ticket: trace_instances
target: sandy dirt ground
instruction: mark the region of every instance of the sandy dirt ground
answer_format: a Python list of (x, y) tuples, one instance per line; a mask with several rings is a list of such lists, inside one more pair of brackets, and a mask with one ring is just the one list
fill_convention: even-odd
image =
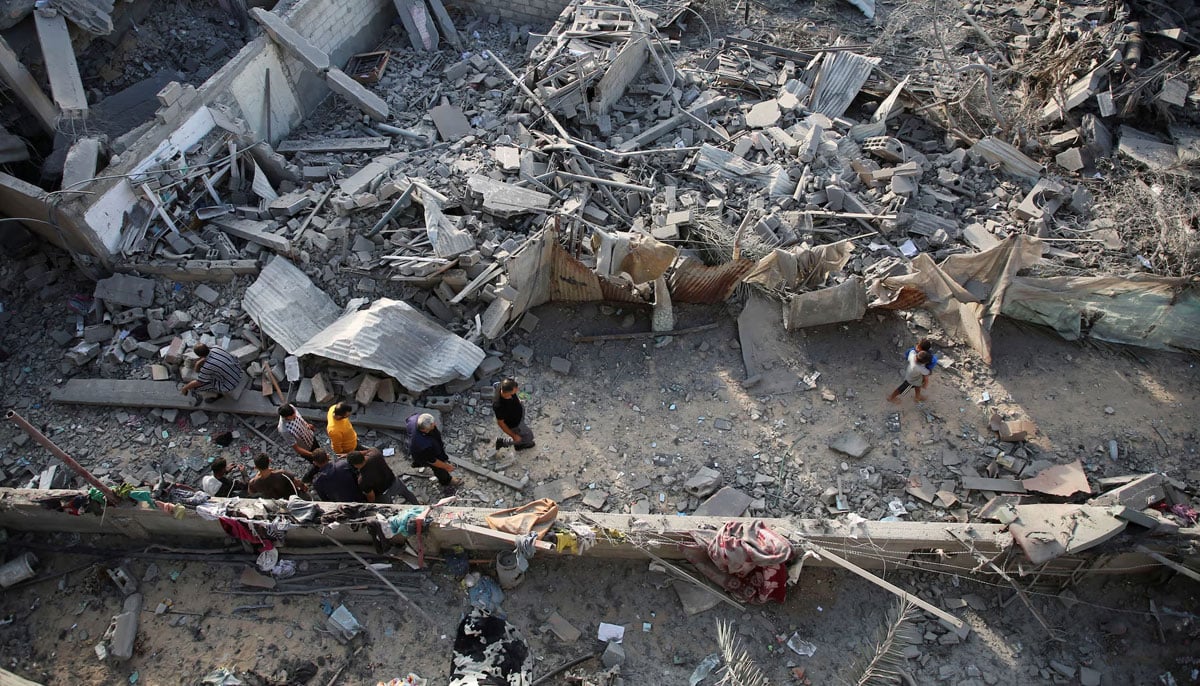
[[(790, 348), (776, 371), (793, 377), (821, 371), (817, 389), (758, 396), (741, 384), (745, 376), (735, 323), (736, 303), (679, 310), (679, 328), (718, 321), (718, 328), (656, 344), (656, 339), (574, 344), (573, 336), (647, 329), (649, 316), (594, 304), (540, 307), (536, 332), (508, 342), (535, 348), (532, 366), (505, 365), (525, 391), (539, 448), (518, 454), (506, 473), (530, 476), (532, 486), (561, 477), (611, 493), (604, 509), (623, 512), (644, 498), (655, 512), (687, 511), (690, 504), (680, 484), (702, 464), (716, 465), (729, 483), (750, 476), (748, 487), (768, 504), (762, 514), (809, 515), (820, 510), (816, 497), (839, 473), (853, 498), (903, 498), (904, 475), (916, 469), (931, 477), (954, 478), (942, 460), (949, 451), (983, 465), (988, 445), (982, 391), (1004, 412), (1036, 421), (1040, 431), (1030, 448), (1052, 463), (1080, 458), (1094, 476), (1155, 469), (1195, 481), (1196, 361), (1184, 356), (1082, 346), (1002, 323), (995, 329), (995, 364), (990, 370), (960, 346), (940, 348), (953, 365), (938, 372), (924, 404), (889, 405), (883, 398), (897, 380), (899, 355), (922, 328), (891, 316), (779, 336)], [(91, 649), (120, 605), (117, 589), (90, 569), (3, 596), (0, 635), (9, 668), (45, 683), (124, 683), (135, 671), (141, 684), (191, 684), (216, 667), (260, 675), (261, 683), (327, 683), (344, 664), (340, 683), (370, 683), (412, 671), (439, 684), (448, 673), (450, 638), (468, 604), (461, 584), (439, 563), (418, 576), (417, 602), (438, 621), (432, 627), (393, 596), (228, 596), (244, 563), (157, 562), (160, 578), (143, 585), (147, 605), (135, 659), (119, 667), (99, 663)], [(601, 620), (627, 626), (625, 684), (682, 684), (704, 656), (716, 651), (716, 619), (731, 619), (752, 656), (774, 683), (798, 683), (790, 667), (803, 667), (812, 684), (856, 683), (856, 656), (870, 654), (893, 598), (860, 580), (817, 568), (806, 571), (785, 605), (736, 610), (723, 605), (691, 618), (685, 615), (668, 578), (639, 563), (537, 559), (525, 583), (509, 593), (503, 608), (531, 642), (540, 672), (598, 647), (594, 635)], [(1179, 683), (1191, 683), (1196, 643), (1195, 586), (1159, 577), (1088, 579), (1065, 592), (1040, 590), (1032, 601), (1065, 641), (1053, 642), (1009, 589), (969, 579), (894, 568), (885, 575), (936, 603), (965, 599), (961, 613), (977, 631), (959, 644), (924, 616), (915, 623), (925, 640), (911, 649), (910, 671), (917, 683), (986, 684), (1077, 683), (1080, 665), (1103, 672), (1105, 684), (1149, 684), (1169, 670)], [(444, 418), (453, 451), (491, 458), (492, 420), (465, 403)], [(344, 600), (367, 629), (362, 653), (323, 633), (322, 603)], [(849, 469), (825, 444), (851, 426), (871, 439), (874, 449)], [(463, 493), (464, 500), (512, 506), (524, 496), (473, 476)], [(555, 610), (584, 633), (578, 643), (565, 645), (542, 627)], [(68, 415), (84, 413), (99, 427), (113, 427), (116, 412), (53, 408)], [(812, 658), (795, 655), (783, 642), (794, 633), (818, 646)], [(88, 562), (66, 555), (48, 555), (44, 574)], [(310, 681), (289, 681), (280, 670), (296, 673), (310, 661), (319, 669)], [(927, 520), (954, 516), (921, 504), (910, 516)], [(567, 377), (548, 369), (552, 355), (572, 360)], [(423, 499), (435, 495), (427, 477), (409, 480)], [(1052, 672), (1051, 660), (1076, 670), (1074, 680)], [(156, 606), (169, 598), (178, 614), (153, 615)], [(133, 558), (129, 570), (140, 579), (149, 560)], [(780, 476), (774, 483), (753, 486), (754, 473)], [(1110, 438), (1122, 445), (1117, 463), (1107, 456)], [(860, 476), (864, 466), (883, 477), (877, 486)], [(273, 608), (231, 612), (235, 606), (266, 603)], [(729, 419), (733, 430), (716, 430), (715, 418)], [(600, 665), (592, 661), (581, 668), (594, 676)], [(585, 509), (575, 497), (563, 509)], [(93, 542), (56, 542), (60, 549)], [(864, 516), (876, 505), (860, 500)]]

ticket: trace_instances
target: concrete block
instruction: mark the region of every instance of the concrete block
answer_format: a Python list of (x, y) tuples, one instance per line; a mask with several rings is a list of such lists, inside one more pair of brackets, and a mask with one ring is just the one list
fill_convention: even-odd
[(493, 356), (487, 356), (481, 362), (475, 373), (476, 378), (483, 379), (498, 373), (503, 366), (503, 362), (499, 357)]
[(217, 291), (205, 284), (200, 284), (195, 287), (194, 294), (195, 296), (210, 305), (215, 305), (220, 298), (220, 295)]
[(382, 380), (378, 377), (369, 374), (364, 377), (357, 390), (355, 395), (355, 399), (358, 404), (364, 407), (368, 406), (374, 399), (379, 386)]
[(301, 380), (296, 393), (295, 400), (296, 404), (307, 404), (312, 402), (313, 398), (313, 384), (311, 378), (305, 378)]
[(569, 360), (559, 357), (552, 357), (550, 364), (552, 370), (563, 375), (570, 375), (571, 365)]
[(243, 365), (248, 364), (258, 358), (260, 351), (257, 345), (247, 344), (229, 352), (230, 354), (237, 358)]
[(169, 365), (178, 365), (182, 360), (184, 349), (184, 343), (183, 339), (179, 337), (175, 337), (166, 348), (163, 357), (164, 362)]
[(528, 333), (533, 333), (540, 322), (540, 319), (535, 315), (530, 312), (526, 312), (522, 318), (519, 327), (524, 331)]
[(202, 410), (195, 410), (189, 414), (189, 422), (193, 427), (198, 428), (208, 423), (209, 419), (208, 415)]
[(155, 381), (162, 381), (170, 379), (170, 371), (166, 366), (158, 364), (150, 364), (151, 378)]
[(121, 350), (127, 354), (134, 353), (137, 349), (139, 345), (139, 341), (132, 336), (128, 336), (120, 341)]
[(610, 641), (607, 646), (601, 657), (603, 665), (607, 668), (611, 668), (622, 664), (625, 660), (625, 652), (621, 644), (614, 641)]
[(170, 82), (159, 91), (156, 96), (161, 106), (166, 107), (172, 105), (180, 99), (183, 91), (180, 83), (176, 81)]
[(339, 69), (331, 68), (325, 74), (326, 82), (330, 89), (344, 97), (374, 120), (384, 122), (389, 118), (389, 107), (383, 99), (369, 90)]
[(380, 380), (376, 393), (376, 398), (382, 402), (388, 403), (392, 403), (396, 402), (397, 396), (397, 392), (396, 383), (390, 378), (385, 378)]
[(290, 54), (300, 61), (308, 68), (318, 73), (323, 72), (331, 68), (328, 54), (318, 48), (289, 25), (280, 16), (261, 8), (253, 8), (250, 15), (261, 24), (272, 40), (281, 46)]
[(512, 350), (512, 354), (514, 358), (523, 365), (530, 365), (534, 356), (534, 351), (533, 349), (523, 345), (517, 345)]
[(108, 304), (126, 307), (149, 307), (153, 302), (155, 281), (151, 279), (131, 276), (123, 274), (116, 274), (97, 282), (94, 292), (94, 297)]
[(122, 613), (115, 616), (109, 630), (106, 634), (109, 644), (108, 653), (110, 657), (120, 661), (128, 660), (132, 657), (136, 640), (137, 630), (143, 602), (143, 596), (139, 593), (134, 593), (125, 599)]
[(71, 349), (65, 355), (66, 359), (76, 366), (83, 366), (100, 354), (101, 346), (97, 343), (81, 342)]
[(330, 385), (321, 372), (312, 377), (313, 400), (317, 403), (323, 405), (332, 402), (335, 396)]
[(85, 327), (83, 333), (83, 338), (85, 342), (91, 343), (106, 342), (112, 339), (115, 332), (114, 327), (108, 324), (100, 324)]
[(68, 149), (64, 164), (61, 188), (75, 190), (80, 189), (95, 177), (99, 161), (101, 146), (100, 140), (94, 138), (81, 138)]

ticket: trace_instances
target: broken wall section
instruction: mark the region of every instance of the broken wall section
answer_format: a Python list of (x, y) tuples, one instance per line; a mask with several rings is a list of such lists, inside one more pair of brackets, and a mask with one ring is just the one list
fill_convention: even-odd
[(561, 0), (455, 0), (445, 3), (447, 7), (470, 14), (477, 14), (485, 17), (496, 15), (502, 18), (519, 22), (530, 22), (541, 24), (555, 21), (569, 2)]

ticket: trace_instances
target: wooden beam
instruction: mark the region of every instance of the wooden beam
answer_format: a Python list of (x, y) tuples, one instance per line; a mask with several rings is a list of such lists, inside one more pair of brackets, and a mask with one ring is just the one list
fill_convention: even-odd
[[(177, 384), (172, 381), (118, 380), (112, 379), (82, 379), (76, 378), (51, 391), (51, 400), (58, 403), (113, 407), (154, 408), (174, 409), (188, 411), (195, 409), (190, 398), (182, 395)], [(373, 403), (369, 407), (356, 412), (353, 417), (353, 423), (358, 426), (382, 429), (404, 430), (407, 417), (417, 411), (428, 412), (438, 418), (439, 412), (402, 403)], [(262, 396), (252, 393), (235, 400), (225, 398), (201, 405), (200, 409), (210, 412), (226, 412), (243, 415), (278, 418), (278, 406)], [(309, 408), (297, 408), (298, 412), (312, 422), (325, 422), (326, 410)]]
[(513, 489), (519, 492), (523, 491), (528, 481), (527, 478), (520, 481), (512, 479), (504, 475), (475, 464), (467, 460), (458, 457), (452, 459), (452, 463), (474, 474), (484, 477)]
[(34, 117), (45, 132), (52, 135), (56, 132), (56, 122), (59, 110), (41, 88), (6, 41), (0, 36), (0, 76), (26, 108)]
[(38, 682), (31, 681), (5, 670), (0, 667), (0, 686), (43, 686)]
[(970, 628), (965, 621), (886, 581), (866, 570), (832, 553), (817, 544), (808, 543), (809, 547), (819, 555), (841, 567), (902, 598), (939, 618), (942, 624), (955, 632), (961, 638), (965, 638), (970, 632)]

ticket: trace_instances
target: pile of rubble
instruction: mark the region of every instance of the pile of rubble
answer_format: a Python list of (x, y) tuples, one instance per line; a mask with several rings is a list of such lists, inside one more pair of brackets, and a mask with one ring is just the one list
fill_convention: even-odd
[[(445, 409), (488, 386), (500, 370), (506, 332), (537, 328), (529, 308), (548, 301), (600, 300), (654, 307), (653, 330), (668, 336), (674, 328), (672, 302), (721, 303), (744, 283), (782, 302), (781, 318), (790, 329), (862, 318), (868, 307), (897, 310), (925, 306), (990, 361), (987, 327), (999, 313), (1057, 327), (1065, 335), (1081, 336), (1079, 310), (1124, 306), (1123, 318), (1089, 323), (1096, 338), (1168, 348), (1200, 348), (1190, 313), (1198, 306), (1194, 287), (1180, 278), (1105, 279), (1101, 305), (1096, 282), (1029, 277), (1078, 272), (1125, 247), (1120, 230), (1095, 226), (1079, 250), (1074, 231), (1094, 201), (1085, 183), (1055, 176), (1044, 163), (1049, 151), (1014, 144), (1005, 128), (976, 137), (929, 119), (918, 77), (896, 81), (880, 71), (881, 59), (856, 46), (833, 44), (805, 51), (771, 44), (750, 29), (688, 49), (674, 37), (686, 4), (646, 7), (573, 2), (532, 50), (518, 76), (522, 32), (477, 20), (453, 35), (465, 46), (456, 56), (410, 49), (402, 32), (341, 69), (272, 11), (251, 13), (270, 37), (339, 95), (274, 149), (253, 139), (248, 126), (219, 105), (201, 108), (218, 124), (205, 139), (159, 166), (139, 170), (130, 182), (141, 194), (124, 221), (121, 271), (229, 286), (195, 285), (191, 308), (175, 304), (182, 286), (122, 274), (100, 282), (92, 303), (80, 303), (79, 327), (57, 334), (69, 350), (61, 372), (71, 376), (96, 361), (104, 375), (187, 381), (186, 347), (201, 341), (229, 348), (249, 367), (253, 387), (314, 407), (334, 397)], [(173, 83), (159, 93), (160, 121), (178, 121), (195, 107), (195, 91)], [(1076, 137), (1089, 146), (1108, 135), (1103, 112), (1084, 118)], [(1071, 119), (1105, 81), (1090, 79), (1086, 98), (1054, 99), (1058, 119)], [(1076, 7), (1039, 31), (1074, 25), (1092, 16)], [(1013, 41), (1033, 61), (1042, 41)], [(1155, 321), (1152, 335), (1129, 322)], [(1113, 101), (1132, 108), (1129, 92)], [(1104, 149), (1086, 148), (1093, 163)]]

